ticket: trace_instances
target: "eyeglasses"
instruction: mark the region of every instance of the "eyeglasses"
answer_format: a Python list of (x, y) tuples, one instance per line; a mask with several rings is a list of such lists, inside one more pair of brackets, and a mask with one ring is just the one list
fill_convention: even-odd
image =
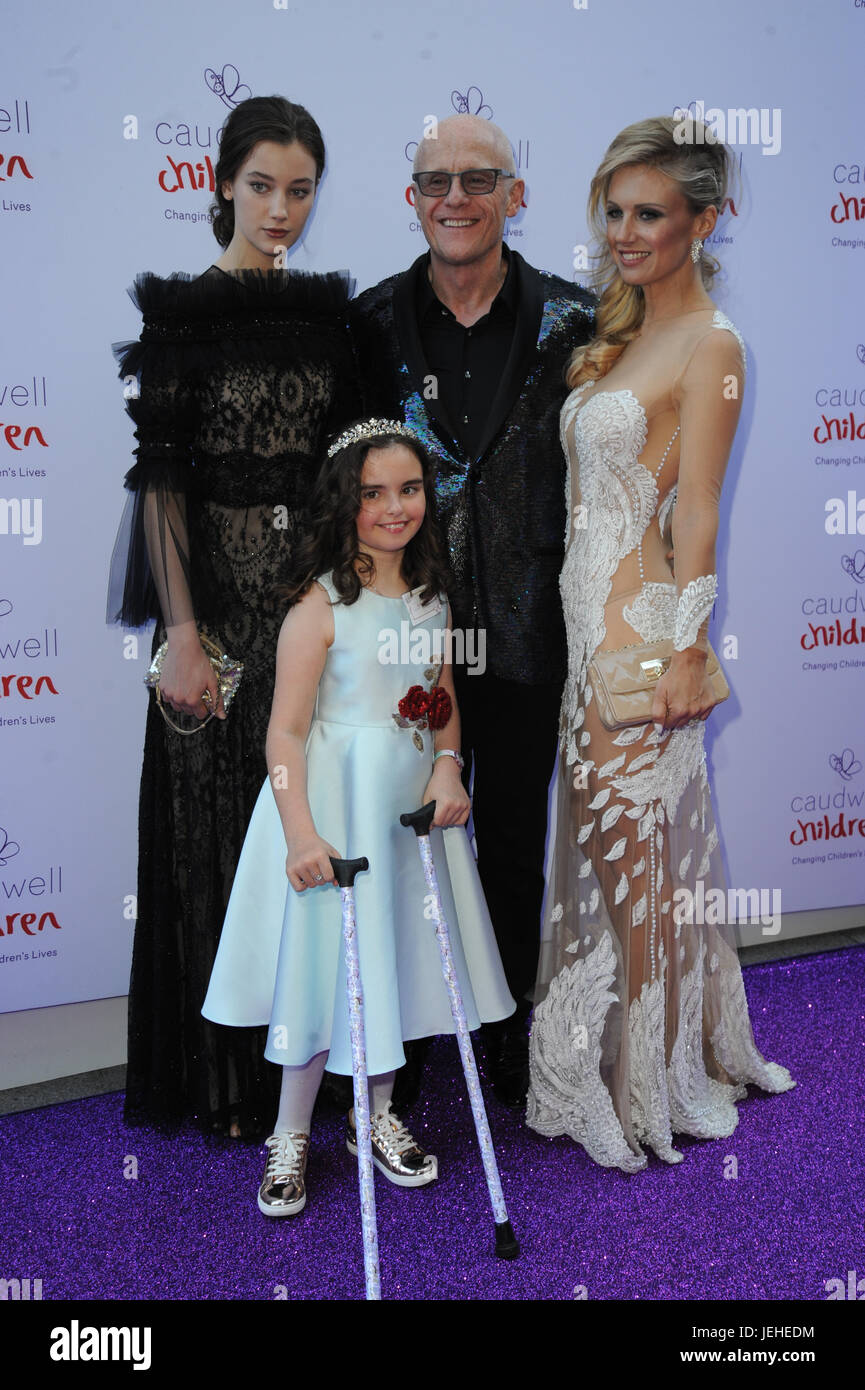
[(429, 171), (416, 173), (412, 177), (422, 195), (432, 197), (443, 197), (449, 194), (453, 179), (457, 177), (465, 194), (470, 195), (483, 195), (492, 193), (496, 187), (498, 178), (513, 179), (517, 176), (501, 169), (469, 169), (455, 173), (444, 171)]

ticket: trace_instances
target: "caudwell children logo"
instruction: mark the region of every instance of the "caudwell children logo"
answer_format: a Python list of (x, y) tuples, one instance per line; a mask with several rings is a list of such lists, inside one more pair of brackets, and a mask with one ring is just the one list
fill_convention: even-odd
[(845, 748), (841, 754), (831, 754), (829, 758), (829, 766), (847, 783), (862, 771), (862, 762), (858, 759), (850, 748)]
[(241, 84), (239, 71), (232, 64), (225, 64), (220, 73), (210, 68), (205, 70), (204, 76), (205, 82), (209, 89), (216, 94), (230, 110), (253, 95), (247, 84)]
[(863, 765), (857, 751), (849, 746), (831, 751), (827, 757), (828, 767), (834, 775), (832, 785), (820, 791), (812, 791), (794, 795), (790, 804), (795, 820), (789, 834), (789, 841), (795, 848), (804, 848), (804, 855), (794, 856), (793, 863), (821, 863), (862, 857), (865, 837), (865, 797), (861, 777)]
[[(838, 443), (854, 444), (859, 441), (865, 441), (865, 387), (856, 385), (844, 387), (820, 387), (815, 394), (815, 402), (820, 413), (812, 431), (812, 438), (818, 445), (830, 445)], [(862, 458), (856, 458), (855, 463), (863, 462)]]
[[(22, 418), (19, 412), (24, 411), (29, 415), (38, 410), (47, 408), (47, 385), (45, 376), (33, 376), (27, 381), (19, 379), (0, 381), (0, 413), (4, 418), (0, 422), (0, 479), (13, 478), (44, 478), (47, 472), (39, 466), (39, 449), (49, 449), (49, 443), (41, 426), (26, 418)], [(7, 452), (12, 455), (30, 451), (27, 458), (14, 460)]]
[[(836, 186), (836, 191), (829, 209), (829, 220), (836, 225), (865, 221), (865, 197), (862, 193), (862, 186), (865, 182), (865, 164), (849, 163), (837, 163), (833, 169), (833, 181)], [(832, 245), (847, 245), (846, 239), (835, 237)]]
[[(156, 172), (156, 182), (163, 192), (171, 195), (195, 192), (213, 193), (215, 189), (214, 171), (222, 125), (212, 120), (191, 119), (176, 121), (160, 120), (154, 123), (153, 138), (161, 148), (162, 163)], [(232, 109), (252, 94), (250, 87), (241, 81), (239, 71), (231, 64), (225, 64), (219, 71), (209, 67), (204, 70), (204, 83), (210, 93), (218, 98), (224, 108)], [(141, 121), (138, 115), (129, 113), (122, 118), (122, 135), (125, 140), (139, 140)], [(184, 213), (168, 207), (165, 211), (166, 218), (194, 221), (208, 221), (207, 212)]]
[[(802, 669), (834, 669), (865, 666), (865, 654), (843, 649), (865, 647), (865, 549), (850, 547), (838, 559), (841, 570), (851, 583), (846, 593), (809, 595), (802, 601), (801, 611), (808, 621), (798, 640), (801, 650), (811, 653), (819, 649), (834, 648), (834, 661), (813, 664), (805, 662)], [(845, 495), (827, 499), (824, 505), (823, 527), (826, 535), (843, 537), (865, 535), (865, 496), (859, 497), (854, 489), (849, 489)]]
[[(472, 114), (488, 120), (493, 120), (493, 108), (484, 101), (483, 95), (479, 88), (471, 85), (464, 94), (457, 90), (451, 92), (450, 102), (451, 110), (445, 112), (444, 116), (426, 115), (423, 119), (424, 130), (423, 139), (436, 139), (439, 120), (454, 114)], [(411, 140), (405, 146), (404, 151), (406, 159), (413, 164), (418, 144), (418, 140)]]
[(865, 584), (865, 550), (859, 549), (853, 554), (845, 554), (841, 560), (842, 568), (857, 585)]
[[(28, 948), (17, 956), (0, 956), (0, 961), (22, 960), (56, 957), (57, 952), (52, 943), (54, 930), (62, 930), (61, 910), (55, 899), (62, 895), (62, 866), (57, 863), (34, 873), (17, 859), (21, 847), (4, 826), (0, 826), (0, 938), (19, 938), (17, 945)], [(14, 943), (4, 940), (2, 944), (6, 948)]]
[[(5, 621), (0, 624), (0, 728), (22, 727), (55, 724), (55, 715), (47, 711), (50, 701), (60, 693), (49, 666), (59, 654), (58, 630), (55, 626), (33, 633), (12, 632)], [(12, 601), (0, 595), (0, 619), (6, 619), (13, 611)]]
[(5, 868), (11, 859), (19, 853), (20, 847), (18, 843), (11, 839), (4, 828), (0, 825), (0, 868)]
[(810, 658), (802, 663), (802, 670), (823, 671), (865, 667), (865, 655), (859, 657), (854, 650), (865, 645), (865, 553), (861, 550), (841, 558), (841, 565), (856, 586), (846, 593), (824, 593), (807, 595), (800, 604), (805, 623), (799, 637), (799, 646)]
[[(440, 121), (454, 114), (468, 114), (492, 121), (494, 114), (493, 109), (485, 99), (481, 89), (473, 85), (464, 90), (454, 89), (450, 95), (450, 109), (441, 114), (426, 114), (422, 120), (423, 133), (421, 139), (435, 141), (438, 137), (438, 126)], [(530, 155), (530, 141), (521, 139), (511, 145), (513, 172), (520, 178), (527, 180)], [(510, 219), (504, 231), (505, 238), (522, 237), (524, 229), (514, 225), (514, 219)], [(412, 139), (404, 147), (405, 158), (413, 165), (419, 141)], [(413, 183), (408, 183), (404, 195), (407, 203), (412, 208), (416, 207), (417, 194)], [(422, 231), (420, 222), (412, 221), (409, 225), (409, 230)], [(520, 206), (524, 209), (528, 206), (525, 192)]]
[(32, 156), (26, 152), (26, 142), (31, 133), (31, 113), (28, 99), (18, 97), (6, 100), (0, 108), (0, 208), (3, 212), (31, 212), (31, 206), (27, 198), (35, 177)]

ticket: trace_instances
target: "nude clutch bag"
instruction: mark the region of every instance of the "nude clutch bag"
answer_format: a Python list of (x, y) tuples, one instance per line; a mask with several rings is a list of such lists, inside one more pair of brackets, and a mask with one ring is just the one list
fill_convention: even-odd
[[(588, 675), (602, 724), (610, 731), (650, 722), (655, 686), (668, 667), (673, 653), (673, 639), (663, 639), (655, 642), (634, 645), (614, 650), (597, 652), (589, 664)], [(714, 650), (708, 644), (706, 670), (717, 703), (729, 697), (730, 690)]]

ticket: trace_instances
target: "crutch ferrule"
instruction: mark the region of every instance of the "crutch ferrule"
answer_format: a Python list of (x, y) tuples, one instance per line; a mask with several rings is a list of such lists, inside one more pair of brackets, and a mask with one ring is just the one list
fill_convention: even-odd
[(519, 1257), (520, 1251), (519, 1243), (515, 1236), (510, 1219), (495, 1224), (495, 1256), (504, 1259), (515, 1259)]

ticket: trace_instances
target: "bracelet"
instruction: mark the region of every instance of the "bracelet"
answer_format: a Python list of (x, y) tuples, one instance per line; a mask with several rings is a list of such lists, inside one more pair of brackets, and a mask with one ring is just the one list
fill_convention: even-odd
[(464, 760), (460, 753), (452, 749), (443, 749), (435, 753), (433, 760), (434, 765), (440, 757), (449, 757), (455, 760), (455, 761), (461, 773), (464, 768)]

